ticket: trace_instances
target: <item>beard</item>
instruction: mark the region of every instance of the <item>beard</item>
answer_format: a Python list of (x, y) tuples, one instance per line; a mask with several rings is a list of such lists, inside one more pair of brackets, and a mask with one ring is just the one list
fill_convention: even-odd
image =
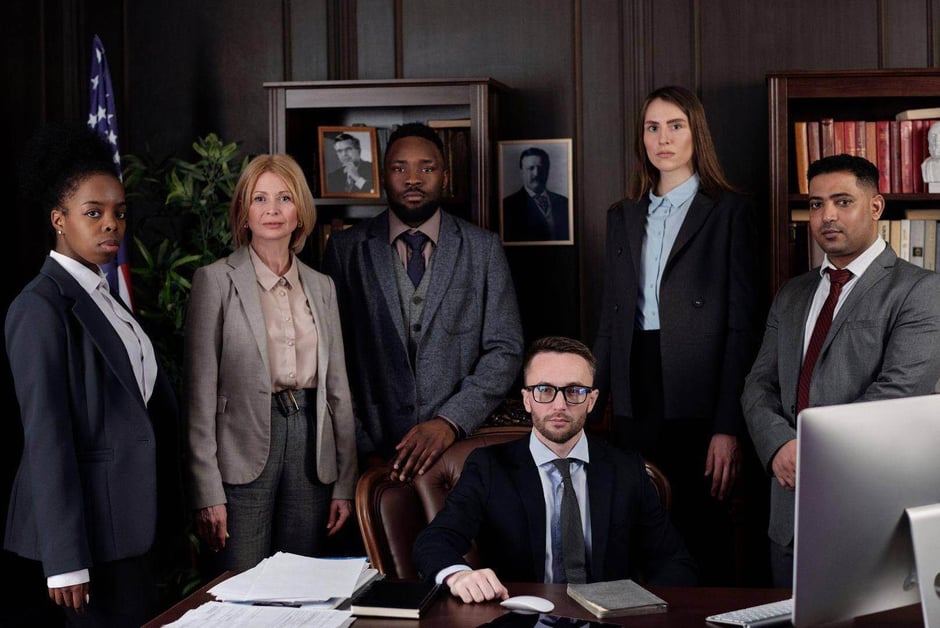
[[(584, 419), (579, 419), (567, 413), (556, 413), (537, 418), (533, 416), (533, 423), (536, 429), (543, 437), (552, 442), (559, 444), (565, 443), (581, 431), (584, 425)], [(546, 426), (550, 419), (562, 417), (568, 421), (567, 425), (558, 431), (549, 430)]]
[(411, 209), (400, 203), (389, 202), (389, 206), (392, 212), (404, 223), (412, 227), (418, 226), (428, 220), (439, 209), (439, 201), (435, 199), (426, 202), (418, 207)]

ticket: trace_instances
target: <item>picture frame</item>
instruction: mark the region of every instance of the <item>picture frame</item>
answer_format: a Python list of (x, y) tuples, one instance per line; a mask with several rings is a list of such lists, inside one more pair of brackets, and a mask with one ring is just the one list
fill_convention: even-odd
[(318, 141), (320, 184), (320, 198), (380, 198), (381, 192), (379, 172), (376, 128), (364, 126), (319, 126), (318, 131)]
[(500, 238), (504, 246), (574, 245), (572, 145), (571, 137), (554, 139), (498, 141), (499, 203)]

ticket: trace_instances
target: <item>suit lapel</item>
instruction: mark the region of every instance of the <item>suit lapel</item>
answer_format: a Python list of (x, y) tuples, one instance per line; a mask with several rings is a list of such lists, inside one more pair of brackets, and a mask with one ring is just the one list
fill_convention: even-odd
[(427, 329), (427, 321), (431, 320), (439, 307), (453, 275), (458, 254), (462, 246), (462, 236), (456, 223), (452, 217), (441, 209), (441, 216), (439, 240), (432, 259), (430, 281), (422, 318), (423, 329)]
[(509, 451), (511, 480), (525, 511), (528, 525), (530, 551), (533, 558), (535, 581), (544, 583), (545, 577), (546, 519), (545, 504), (540, 476), (529, 450), (529, 438), (520, 438)]
[(634, 273), (634, 278), (638, 280), (638, 273), (641, 266), (642, 244), (645, 231), (646, 218), (650, 201), (648, 195), (633, 207), (623, 207), (625, 235), (633, 265)]
[(269, 358), (267, 352), (267, 337), (256, 274), (250, 259), (248, 248), (244, 246), (234, 251), (228, 258), (228, 264), (233, 268), (228, 274), (236, 290), (264, 364), (265, 372), (270, 372)]
[(614, 470), (602, 449), (593, 447), (590, 438), (588, 444), (591, 461), (586, 466), (589, 507), (591, 515), (591, 533), (592, 545), (589, 569), (589, 578), (598, 581), (604, 578), (604, 566), (608, 543), (609, 522), (611, 517), (611, 498), (613, 487)]
[(664, 274), (668, 272), (675, 258), (691, 240), (701, 228), (714, 208), (715, 203), (699, 191), (695, 196), (679, 230), (678, 234), (667, 259)]
[(865, 296), (867, 292), (887, 274), (888, 268), (893, 266), (897, 258), (895, 253), (887, 246), (884, 251), (874, 260), (857, 280), (857, 285), (853, 287), (851, 291), (835, 316), (826, 338), (820, 350), (820, 357), (824, 354), (852, 311)]
[(315, 293), (313, 289), (316, 284), (317, 280), (310, 268), (303, 264), (295, 256), (294, 263), (298, 264), (298, 274), (301, 279), (303, 290), (312, 313), (317, 333), (321, 336), (317, 343), (317, 364), (318, 384), (322, 389), (325, 384), (325, 375), (328, 371), (329, 353), (327, 343), (322, 339), (326, 329), (324, 320), (326, 304), (324, 295)]
[(397, 263), (393, 258), (388, 241), (388, 209), (385, 212), (371, 221), (368, 230), (368, 236), (363, 243), (366, 262), (370, 265), (382, 294), (387, 307), (388, 313), (393, 322), (403, 349), (407, 348), (407, 340), (404, 327), (404, 322), (399, 304), (400, 300), (395, 275), (395, 271), (390, 262)]
[(146, 411), (146, 407), (125, 347), (119, 336), (105, 315), (91, 297), (61, 265), (50, 258), (44, 263), (41, 271), (55, 281), (63, 295), (73, 300), (72, 313), (85, 330), (111, 370), (129, 394), (140, 403), (141, 407)]
[(787, 342), (778, 344), (778, 351), (782, 354), (781, 361), (782, 368), (781, 375), (781, 394), (785, 404), (785, 408), (795, 404), (796, 400), (797, 384), (801, 368), (803, 355), (804, 335), (808, 315), (819, 281), (819, 274), (809, 275), (803, 285), (799, 286), (793, 300), (793, 306), (778, 314), (779, 318), (778, 338), (792, 339)]

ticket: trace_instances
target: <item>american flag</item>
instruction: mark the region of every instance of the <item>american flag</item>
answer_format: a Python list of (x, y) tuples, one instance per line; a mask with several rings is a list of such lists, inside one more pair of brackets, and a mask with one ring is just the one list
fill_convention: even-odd
[[(118, 178), (122, 177), (118, 139), (116, 114), (112, 84), (104, 47), (96, 33), (93, 40), (93, 46), (90, 76), (90, 111), (87, 123), (89, 127), (93, 129), (112, 147), (115, 168)], [(115, 261), (106, 264), (102, 268), (106, 275), (112, 291), (116, 291), (124, 302), (133, 310), (133, 304), (131, 294), (131, 274), (128, 256), (128, 232), (126, 231)]]

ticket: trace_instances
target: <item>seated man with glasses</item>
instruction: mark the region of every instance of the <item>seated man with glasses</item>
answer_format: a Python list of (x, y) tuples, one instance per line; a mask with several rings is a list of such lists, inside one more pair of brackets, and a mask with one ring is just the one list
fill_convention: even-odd
[[(532, 415), (533, 430), (529, 438), (477, 449), (467, 457), (461, 476), (441, 511), (416, 540), (413, 559), (423, 577), (447, 584), (452, 594), (467, 602), (480, 602), (510, 596), (502, 582), (590, 582), (632, 578), (663, 585), (695, 585), (694, 564), (668, 517), (638, 455), (622, 452), (584, 433), (584, 423), (599, 394), (593, 386), (595, 360), (589, 349), (579, 341), (560, 337), (546, 337), (532, 344), (525, 359), (523, 397), (525, 408)], [(484, 569), (473, 570), (464, 562), (474, 540)]]

